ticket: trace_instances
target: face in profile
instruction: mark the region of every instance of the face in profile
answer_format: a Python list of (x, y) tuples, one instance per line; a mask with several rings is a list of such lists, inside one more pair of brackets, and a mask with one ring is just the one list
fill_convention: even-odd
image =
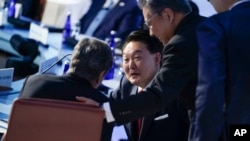
[(172, 17), (173, 17), (173, 12), (168, 8), (162, 9), (164, 10), (157, 12), (159, 13), (153, 12), (148, 8), (146, 7), (142, 7), (144, 8), (142, 9), (145, 22), (145, 24), (149, 29), (151, 37), (152, 36), (154, 36), (158, 38), (164, 45), (168, 43), (168, 42), (172, 36), (174, 32), (175, 28), (174, 24), (173, 23), (173, 18), (169, 18)]
[(143, 88), (151, 81), (155, 74), (158, 70), (160, 66), (160, 61), (161, 57), (160, 53), (150, 53), (145, 44), (141, 42), (133, 41), (132, 41), (127, 44), (123, 50), (123, 68), (125, 72), (125, 74), (129, 81), (133, 84), (139, 86)]

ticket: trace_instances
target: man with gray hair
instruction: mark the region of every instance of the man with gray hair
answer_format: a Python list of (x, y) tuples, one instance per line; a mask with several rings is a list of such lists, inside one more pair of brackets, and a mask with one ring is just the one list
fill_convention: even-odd
[[(107, 97), (96, 89), (101, 83), (107, 71), (111, 68), (113, 61), (112, 51), (108, 45), (104, 42), (100, 40), (93, 38), (85, 38), (80, 41), (75, 47), (73, 53), (72, 58), (68, 72), (65, 75), (59, 76), (44, 74), (33, 75), (28, 77), (25, 82), (19, 97), (22, 98), (39, 98), (56, 99), (63, 100), (76, 101), (75, 96), (82, 96), (93, 99), (101, 103), (109, 101)], [(110, 141), (112, 133), (113, 127), (113, 123), (108, 123), (104, 120), (101, 141)]]

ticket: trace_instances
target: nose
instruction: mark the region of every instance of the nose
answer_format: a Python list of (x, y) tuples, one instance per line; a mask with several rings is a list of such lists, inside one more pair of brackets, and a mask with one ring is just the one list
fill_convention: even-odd
[(135, 68), (135, 64), (133, 60), (131, 59), (128, 64), (129, 69), (131, 69)]

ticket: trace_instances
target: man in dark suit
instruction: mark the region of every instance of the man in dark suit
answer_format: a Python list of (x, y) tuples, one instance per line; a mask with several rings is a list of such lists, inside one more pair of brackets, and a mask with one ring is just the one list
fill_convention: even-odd
[[(151, 85), (154, 77), (160, 68), (161, 58), (161, 52), (163, 47), (161, 42), (155, 37), (151, 37), (148, 30), (139, 30), (131, 33), (126, 40), (122, 50), (123, 54), (123, 67), (125, 75), (120, 82), (120, 86), (112, 93), (111, 98), (116, 99), (124, 99), (130, 96), (138, 93), (139, 91), (144, 90)], [(158, 112), (126, 124), (124, 125), (129, 141), (150, 141), (154, 140), (159, 141), (185, 141), (188, 137), (189, 123), (187, 111), (186, 112), (185, 107), (176, 101), (175, 101), (169, 105)], [(139, 102), (144, 101), (141, 99)]]
[[(112, 52), (110, 48), (107, 44), (100, 40), (96, 39), (84, 38), (75, 46), (69, 68), (66, 75), (61, 76), (47, 75), (43, 74), (33, 75), (27, 78), (22, 89), (20, 96), (22, 98), (41, 98), (56, 99), (63, 100), (76, 101), (75, 96), (84, 96), (95, 100), (101, 103), (109, 101), (107, 97), (96, 89), (101, 83), (107, 71), (111, 68), (113, 60)], [(102, 141), (110, 141), (113, 129), (113, 124), (105, 121), (103, 124), (103, 130), (101, 138)]]
[[(199, 45), (199, 78), (196, 96), (196, 107), (194, 119), (192, 120), (190, 140), (209, 141), (216, 141), (220, 139), (227, 140), (234, 140), (228, 135), (230, 126), (235, 124), (242, 125), (250, 125), (250, 64), (245, 60), (250, 60), (250, 5), (250, 0), (225, 0), (222, 2), (218, 0), (209, 0), (219, 14), (213, 16), (206, 20), (198, 27), (197, 34)], [(236, 138), (235, 140), (241, 140), (241, 138)]]
[(93, 0), (92, 4), (88, 12), (84, 15), (80, 21), (81, 27), (81, 33), (85, 34), (98, 12), (104, 7), (106, 1), (109, 2), (109, 1), (113, 1), (113, 5), (110, 10), (104, 17), (91, 36), (104, 40), (109, 37), (110, 33), (112, 30), (116, 31), (116, 35), (118, 39), (119, 38), (123, 40), (130, 32), (136, 29), (141, 25), (142, 19), (142, 15), (136, 0)]

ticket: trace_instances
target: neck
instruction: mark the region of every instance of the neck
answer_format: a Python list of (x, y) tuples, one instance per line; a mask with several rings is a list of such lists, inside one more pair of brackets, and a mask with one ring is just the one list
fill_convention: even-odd
[(98, 84), (97, 80), (89, 80), (90, 83), (93, 88), (98, 88), (99, 84)]
[(186, 13), (182, 13), (176, 12), (175, 17), (175, 25), (179, 25), (179, 24), (182, 20), (183, 19), (189, 14), (190, 14), (190, 12)]
[(145, 89), (149, 86), (150, 86), (153, 80), (153, 78), (148, 81), (146, 82), (148, 83), (145, 83), (139, 86), (138, 84), (138, 86), (143, 89)]

